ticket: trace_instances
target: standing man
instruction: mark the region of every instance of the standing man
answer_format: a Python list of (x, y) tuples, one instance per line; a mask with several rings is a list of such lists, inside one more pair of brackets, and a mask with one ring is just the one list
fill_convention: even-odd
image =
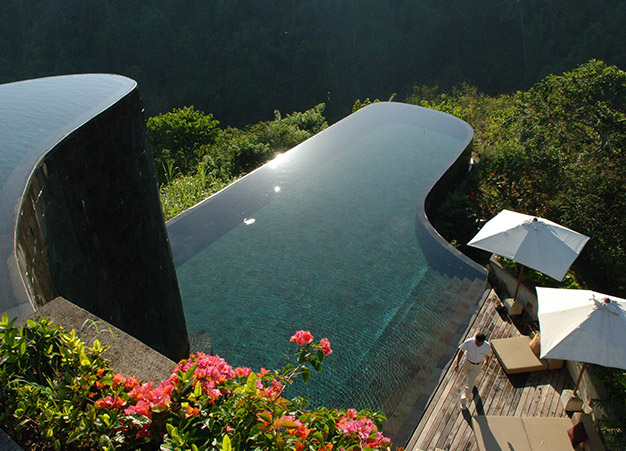
[(484, 334), (480, 333), (473, 338), (469, 338), (459, 346), (459, 351), (454, 369), (456, 371), (458, 371), (460, 362), (464, 353), (466, 357), (462, 370), (465, 377), (463, 392), (461, 396), (461, 409), (467, 409), (467, 401), (479, 375), (483, 366), (487, 366), (491, 355), (491, 347)]

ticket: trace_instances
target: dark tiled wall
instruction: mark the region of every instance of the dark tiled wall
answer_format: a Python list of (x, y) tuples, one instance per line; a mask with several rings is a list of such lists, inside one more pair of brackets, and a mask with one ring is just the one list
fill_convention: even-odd
[(134, 90), (114, 105), (75, 131), (46, 154), (31, 176), (23, 201), (17, 228), (18, 261), (32, 297), (39, 306), (58, 296), (62, 296), (132, 335), (170, 358), (177, 360), (186, 356), (189, 348), (185, 321), (174, 267), (160, 203), (151, 153), (148, 147), (139, 94)]

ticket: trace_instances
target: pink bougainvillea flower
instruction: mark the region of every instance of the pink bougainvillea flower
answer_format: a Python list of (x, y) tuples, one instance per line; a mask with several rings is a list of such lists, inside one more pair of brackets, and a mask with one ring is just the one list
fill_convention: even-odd
[(113, 383), (112, 385), (113, 389), (116, 389), (117, 385), (124, 382), (125, 381), (125, 377), (121, 375), (123, 374), (118, 373), (113, 376)]
[(138, 378), (134, 377), (127, 376), (124, 381), (124, 385), (127, 389), (131, 389), (139, 385), (139, 383)]
[[(272, 401), (276, 400), (281, 394), (283, 390), (283, 386), (281, 382), (272, 378), (270, 385), (263, 390), (263, 385), (259, 388), (260, 392), (259, 390), (258, 396), (265, 397)], [(257, 386), (258, 389), (258, 383)]]
[(313, 340), (313, 335), (309, 332), (311, 331), (298, 330), (290, 339), (290, 341), (295, 341), (298, 346), (303, 346), (303, 345), (311, 343)]
[(330, 341), (326, 338), (322, 338), (320, 342), (324, 356), (327, 356), (333, 353), (332, 349), (331, 348)]
[(251, 373), (251, 369), (246, 367), (238, 367), (234, 369), (235, 375), (236, 376), (238, 376), (247, 378)]
[(291, 434), (296, 436), (302, 440), (306, 440), (311, 431), (312, 430), (307, 428), (302, 424), (300, 424), (299, 427), (289, 432), (291, 433)]
[(366, 446), (372, 449), (377, 449), (384, 443), (390, 442), (390, 439), (386, 438), (379, 432), (371, 419), (362, 417), (357, 419), (349, 416), (345, 416), (338, 421), (337, 425), (344, 433), (357, 438), (362, 446)]
[(151, 419), (152, 413), (149, 404), (142, 400), (140, 400), (133, 406), (131, 406), (124, 410), (124, 413), (128, 415), (137, 414), (145, 416)]

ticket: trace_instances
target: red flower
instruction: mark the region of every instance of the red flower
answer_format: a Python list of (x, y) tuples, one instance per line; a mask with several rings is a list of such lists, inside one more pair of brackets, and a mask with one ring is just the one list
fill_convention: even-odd
[(298, 346), (302, 346), (306, 344), (310, 343), (313, 341), (313, 337), (310, 331), (298, 330), (290, 339), (290, 341), (295, 341)]
[(333, 353), (329, 340), (326, 338), (322, 338), (320, 342), (324, 356), (327, 356)]
[(95, 402), (95, 406), (100, 409), (117, 409), (125, 406), (126, 402), (119, 397), (113, 398), (110, 396), (108, 396)]

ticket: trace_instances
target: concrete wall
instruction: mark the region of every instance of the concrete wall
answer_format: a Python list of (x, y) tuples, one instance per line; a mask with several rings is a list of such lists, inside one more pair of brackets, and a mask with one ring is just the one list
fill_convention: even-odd
[(102, 355), (115, 373), (120, 373), (124, 376), (135, 376), (142, 382), (152, 381), (156, 384), (169, 377), (176, 363), (129, 335), (98, 317), (77, 306), (63, 298), (58, 297), (43, 306), (36, 312), (18, 322), (17, 326), (23, 326), (28, 319), (34, 319), (38, 317), (45, 317), (53, 320), (53, 324), (60, 326), (67, 331), (75, 330), (79, 338), (88, 346), (92, 346), (94, 340), (98, 339), (101, 345), (108, 348)]
[(175, 361), (188, 355), (189, 346), (177, 280), (159, 198), (152, 158), (147, 142), (141, 103), (138, 91), (134, 90), (73, 132), (42, 157), (31, 175), (22, 200), (16, 234), (16, 250), (18, 263), (31, 299), (40, 307), (60, 295), (135, 337)]

